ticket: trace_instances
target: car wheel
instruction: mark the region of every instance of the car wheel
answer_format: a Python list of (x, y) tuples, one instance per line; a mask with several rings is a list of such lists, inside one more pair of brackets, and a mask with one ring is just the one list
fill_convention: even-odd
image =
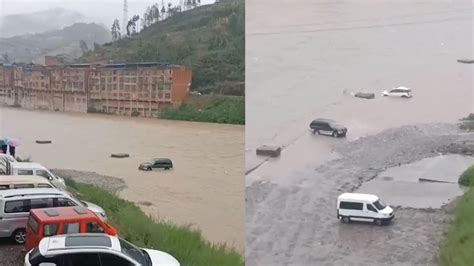
[(338, 137), (339, 136), (337, 132), (335, 131), (333, 131), (332, 136), (334, 137)]
[(145, 170), (148, 171), (152, 171), (152, 169), (153, 168), (149, 167)]
[(169, 170), (170, 168), (169, 167), (165, 167), (164, 170)]
[(350, 223), (350, 217), (346, 216), (342, 216), (342, 217), (341, 221), (346, 224)]
[(375, 219), (375, 224), (379, 226), (383, 225), (383, 221), (380, 219)]
[(15, 243), (18, 244), (24, 244), (26, 241), (26, 233), (25, 229), (18, 229), (13, 233), (12, 237)]

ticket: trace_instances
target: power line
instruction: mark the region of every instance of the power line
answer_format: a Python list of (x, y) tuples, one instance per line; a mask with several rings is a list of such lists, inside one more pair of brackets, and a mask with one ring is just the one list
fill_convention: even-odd
[(288, 31), (263, 32), (248, 33), (247, 36), (259, 36), (271, 35), (294, 34), (310, 33), (323, 32), (346, 31), (358, 30), (363, 29), (368, 29), (383, 28), (401, 26), (417, 25), (428, 24), (433, 24), (453, 21), (472, 20), (472, 16), (468, 17), (458, 17), (445, 19), (425, 21), (411, 22), (398, 23), (384, 24), (363, 26), (347, 27), (340, 27), (321, 29), (308, 30)]

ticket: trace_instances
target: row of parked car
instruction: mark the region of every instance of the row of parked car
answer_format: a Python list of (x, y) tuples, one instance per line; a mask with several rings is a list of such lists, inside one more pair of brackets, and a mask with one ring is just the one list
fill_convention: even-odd
[(0, 163), (2, 167), (2, 173), (0, 177), (0, 237), (5, 238), (10, 237), (15, 243), (25, 245), (27, 252), (25, 258), (24, 265), (45, 266), (77, 266), (81, 265), (104, 266), (158, 265), (163, 266), (180, 266), (179, 262), (171, 255), (161, 251), (139, 248), (119, 237), (119, 233), (117, 229), (107, 223), (108, 219), (103, 208), (90, 202), (82, 201), (68, 191), (63, 178), (57, 176), (38, 163), (27, 163), (17, 162), (13, 157), (0, 153)]

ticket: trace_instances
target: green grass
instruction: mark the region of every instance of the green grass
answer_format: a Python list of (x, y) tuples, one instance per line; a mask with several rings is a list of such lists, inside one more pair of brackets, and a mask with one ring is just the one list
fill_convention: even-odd
[(455, 219), (441, 247), (439, 258), (439, 264), (443, 266), (470, 266), (474, 265), (474, 181), (474, 166), (472, 166), (464, 172), (461, 177), (459, 183), (469, 184), (471, 187), (468, 192), (466, 192), (457, 205), (455, 211)]
[(179, 108), (170, 108), (165, 110), (160, 114), (160, 118), (167, 119), (192, 121), (234, 124), (245, 124), (245, 101), (244, 97), (203, 97), (201, 101), (198, 96), (195, 100), (191, 100), (184, 103)]
[(211, 244), (202, 237), (201, 233), (182, 226), (178, 226), (165, 222), (158, 222), (149, 217), (145, 214), (133, 203), (122, 199), (117, 196), (95, 186), (77, 183), (67, 178), (67, 183), (71, 190), (79, 194), (81, 199), (98, 204), (105, 209), (109, 218), (109, 223), (117, 228), (121, 237), (133, 243), (137, 246), (160, 250), (168, 253), (177, 258), (181, 265), (192, 266), (192, 265), (199, 266), (231, 266), (244, 265), (243, 258), (235, 251), (223, 245), (215, 245)]

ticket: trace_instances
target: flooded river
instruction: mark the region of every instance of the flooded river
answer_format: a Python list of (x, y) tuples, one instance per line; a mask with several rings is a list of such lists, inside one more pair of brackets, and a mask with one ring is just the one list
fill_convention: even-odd
[[(298, 168), (306, 166), (300, 159), (310, 154), (312, 163), (321, 157), (317, 150), (325, 152), (330, 144), (309, 137), (308, 126), (310, 121), (317, 117), (333, 118), (349, 128), (348, 139), (351, 140), (389, 128), (409, 124), (437, 122), (452, 122), (474, 110), (473, 75), (473, 65), (459, 64), (456, 59), (473, 57), (472, 2), (467, 0), (455, 1), (358, 1), (348, 0), (336, 1), (318, 0), (314, 1), (294, 0), (279, 1), (277, 5), (268, 0), (247, 1), (247, 57), (246, 78), (247, 94), (246, 169), (250, 169), (262, 161), (255, 156), (255, 148), (263, 144), (286, 146), (296, 144), (290, 156), (301, 154), (297, 159), (288, 159), (283, 151), (281, 160)], [(412, 87), (414, 97), (408, 100), (400, 99), (388, 99), (380, 97), (382, 90), (399, 86)], [(354, 98), (348, 93), (360, 90), (375, 92), (376, 98), (372, 100)], [(257, 173), (261, 175), (284, 174), (277, 171)]]
[[(28, 156), (50, 168), (72, 169), (95, 172), (121, 178), (126, 182), (128, 188), (121, 192), (122, 197), (135, 202), (152, 202), (151, 206), (141, 207), (148, 213), (155, 217), (201, 229), (205, 237), (213, 242), (224, 242), (237, 248), (242, 252), (244, 244), (244, 149), (244, 127), (240, 126), (185, 122), (85, 114), (71, 114), (0, 108), (0, 136), (20, 138), (22, 144), (16, 152), (22, 157)], [(137, 170), (139, 164), (156, 157), (167, 157), (173, 160), (174, 167), (172, 171), (141, 172)], [(129, 153), (131, 157), (127, 159), (111, 159), (110, 153)], [(39, 145), (34, 142), (38, 139), (45, 139), (54, 141), (51, 145)]]

